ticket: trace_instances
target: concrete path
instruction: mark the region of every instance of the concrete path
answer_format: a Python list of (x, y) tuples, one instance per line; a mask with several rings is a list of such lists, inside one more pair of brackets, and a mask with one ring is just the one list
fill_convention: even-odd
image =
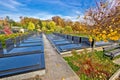
[[(120, 69), (118, 70), (113, 74), (109, 80), (116, 80), (120, 80), (120, 73)], [(118, 78), (119, 78), (119, 79), (118, 79)]]
[(119, 65), (120, 65), (120, 57), (119, 59), (116, 59), (112, 62)]
[[(120, 78), (120, 69), (118, 70), (113, 74), (109, 80), (116, 80), (116, 78)], [(120, 58), (113, 60), (113, 63), (120, 65)]]
[(65, 61), (62, 57), (63, 56), (59, 55), (57, 51), (53, 48), (51, 44), (48, 40), (44, 34), (43, 35), (44, 44), (45, 58), (46, 68), (46, 72), (45, 76), (42, 77), (42, 80), (80, 80), (78, 76), (73, 71)]

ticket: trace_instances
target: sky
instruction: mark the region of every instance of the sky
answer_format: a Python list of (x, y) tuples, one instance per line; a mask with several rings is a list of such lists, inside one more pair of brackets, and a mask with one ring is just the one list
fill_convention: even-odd
[(16, 21), (17, 21), (21, 20), (18, 18), (21, 16), (26, 17), (24, 16), (37, 18), (42, 20), (51, 19), (51, 17), (55, 16), (59, 16), (63, 18), (70, 19), (74, 21), (75, 20), (77, 20), (77, 16), (80, 15), (81, 17), (82, 18), (86, 10), (90, 8), (95, 6), (96, 4), (95, 5), (95, 0), (0, 0), (0, 17), (1, 19), (5, 17), (5, 16), (9, 16), (11, 18)]

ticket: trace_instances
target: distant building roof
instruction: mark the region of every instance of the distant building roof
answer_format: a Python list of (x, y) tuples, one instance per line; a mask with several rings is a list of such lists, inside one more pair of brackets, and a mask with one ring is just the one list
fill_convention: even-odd
[(23, 27), (15, 26), (10, 27), (13, 29), (18, 28), (16, 29), (21, 29)]

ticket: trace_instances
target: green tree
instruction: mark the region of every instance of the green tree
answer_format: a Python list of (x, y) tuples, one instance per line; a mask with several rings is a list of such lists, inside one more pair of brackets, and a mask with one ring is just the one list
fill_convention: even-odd
[(60, 33), (62, 29), (60, 26), (55, 26), (55, 32), (56, 32)]
[(38, 24), (40, 27), (41, 30), (42, 28), (42, 21), (40, 19)]
[(47, 23), (44, 21), (42, 21), (42, 27), (45, 27), (46, 29)]
[(46, 32), (45, 31), (47, 30), (45, 26), (43, 26), (42, 29), (42, 31)]
[(55, 23), (54, 21), (49, 21), (51, 22), (48, 22), (47, 26), (50, 31), (54, 31), (55, 29), (56, 24)]
[(64, 33), (69, 34), (67, 33), (72, 33), (73, 31), (71, 26), (65, 26), (64, 31)]
[(28, 26), (28, 30), (33, 31), (35, 29), (35, 25), (31, 22), (29, 22)]

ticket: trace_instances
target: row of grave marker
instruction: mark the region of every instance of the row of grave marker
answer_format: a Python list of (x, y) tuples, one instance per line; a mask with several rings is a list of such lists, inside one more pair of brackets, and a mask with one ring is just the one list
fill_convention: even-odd
[[(21, 44), (19, 43), (23, 43), (25, 39), (26, 40), (29, 36), (30, 37), (35, 33), (31, 33), (17, 37), (13, 38), (8, 38), (10, 39), (5, 40), (5, 48), (6, 52), (12, 51), (11, 50), (15, 47), (17, 47)], [(1, 40), (0, 43), (0, 57), (4, 56), (5, 51), (4, 51)]]
[[(4, 53), (4, 51), (1, 41), (0, 44), (0, 59), (1, 63), (0, 68), (0, 78), (8, 76), (16, 75), (21, 73), (37, 70), (45, 69), (44, 53), (44, 48), (42, 47), (44, 47), (42, 39), (42, 35), (40, 32), (40, 35), (36, 37), (36, 36), (34, 37), (35, 34), (33, 33), (32, 33), (18, 37), (14, 38), (14, 39), (12, 38), (5, 40), (6, 49), (7, 53)], [(36, 46), (33, 47), (32, 45), (25, 47), (20, 47), (22, 43), (23, 44), (31, 44), (34, 43)], [(36, 39), (40, 40), (38, 41), (40, 42), (36, 42)], [(38, 46), (39, 45), (36, 45), (36, 43), (38, 44), (42, 44)], [(35, 41), (30, 43), (30, 41), (34, 40), (32, 41)], [(15, 53), (11, 53), (13, 52), (15, 51)], [(29, 40), (29, 42), (26, 42), (27, 41)], [(6, 64), (7, 63), (9, 64)]]
[(57, 33), (52, 33), (55, 35), (60, 36), (68, 40), (73, 42), (74, 43), (78, 44), (81, 43), (85, 43), (89, 45), (91, 47), (93, 47), (93, 43), (95, 43), (93, 41), (91, 42), (90, 43), (89, 38), (85, 37), (75, 36), (65, 34)]

